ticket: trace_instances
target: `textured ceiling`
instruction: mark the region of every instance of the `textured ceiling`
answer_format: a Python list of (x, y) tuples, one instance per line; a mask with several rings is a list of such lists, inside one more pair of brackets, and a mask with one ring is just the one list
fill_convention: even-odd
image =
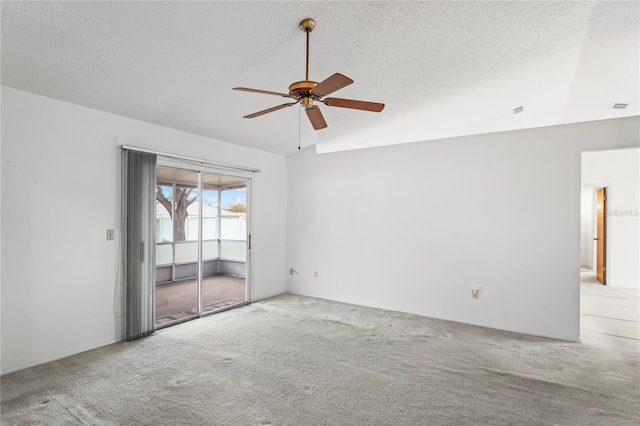
[[(639, 115), (639, 2), (573, 2), (2, 2), (2, 84), (45, 96), (221, 140), (284, 155), (296, 152), (300, 133), (303, 147), (317, 143), (318, 153), (633, 115)], [(249, 120), (241, 116), (283, 103), (284, 98), (233, 91), (235, 85), (284, 92), (292, 82), (304, 79), (305, 36), (298, 28), (300, 19), (312, 16), (318, 24), (311, 36), (310, 79), (320, 81), (338, 71), (356, 81), (333, 96), (387, 103), (380, 114), (321, 106), (329, 128), (315, 132), (297, 106)], [(625, 111), (608, 108), (612, 102), (630, 103)], [(523, 105), (524, 113), (513, 115), (512, 109)]]

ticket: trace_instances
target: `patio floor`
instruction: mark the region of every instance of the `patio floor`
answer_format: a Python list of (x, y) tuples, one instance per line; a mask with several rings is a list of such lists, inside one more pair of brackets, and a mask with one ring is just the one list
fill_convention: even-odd
[[(156, 285), (156, 325), (162, 324), (195, 315), (197, 308), (197, 279), (188, 279), (179, 281), (164, 283)], [(205, 312), (244, 302), (246, 298), (245, 285), (245, 278), (220, 275), (203, 277), (203, 311)]]

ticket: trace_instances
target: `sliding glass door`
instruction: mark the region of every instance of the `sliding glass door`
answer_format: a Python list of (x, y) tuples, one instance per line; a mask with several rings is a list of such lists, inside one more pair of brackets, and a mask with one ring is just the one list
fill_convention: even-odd
[(197, 170), (191, 170), (166, 166), (160, 160), (157, 169), (156, 204), (156, 327), (163, 327), (246, 303), (248, 299), (247, 284), (248, 241), (249, 232), (247, 224), (249, 184), (250, 179)]

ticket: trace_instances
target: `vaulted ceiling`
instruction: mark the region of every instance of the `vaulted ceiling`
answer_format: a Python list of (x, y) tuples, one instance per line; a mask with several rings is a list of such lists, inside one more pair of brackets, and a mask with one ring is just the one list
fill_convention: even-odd
[[(303, 147), (316, 144), (318, 153), (626, 116), (639, 115), (639, 2), (308, 2), (294, 2), (2, 2), (2, 85), (116, 114), (282, 155), (296, 153), (299, 139)], [(356, 82), (334, 94), (339, 97), (384, 102), (387, 106), (380, 114), (320, 105), (329, 127), (315, 132), (298, 106), (248, 120), (242, 116), (286, 102), (285, 98), (233, 91), (237, 85), (285, 93), (292, 82), (305, 79), (305, 36), (297, 24), (305, 17), (313, 17), (318, 24), (311, 35), (310, 80), (321, 81), (338, 71)], [(611, 109), (611, 103), (628, 103), (627, 109)], [(512, 109), (523, 106), (523, 112), (515, 115)]]

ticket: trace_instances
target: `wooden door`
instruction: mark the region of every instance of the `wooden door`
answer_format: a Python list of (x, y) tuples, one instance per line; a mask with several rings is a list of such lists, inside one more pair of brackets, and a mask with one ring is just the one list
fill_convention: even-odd
[(602, 188), (597, 191), (596, 202), (596, 252), (596, 279), (603, 284), (606, 284), (606, 203), (606, 188)]

